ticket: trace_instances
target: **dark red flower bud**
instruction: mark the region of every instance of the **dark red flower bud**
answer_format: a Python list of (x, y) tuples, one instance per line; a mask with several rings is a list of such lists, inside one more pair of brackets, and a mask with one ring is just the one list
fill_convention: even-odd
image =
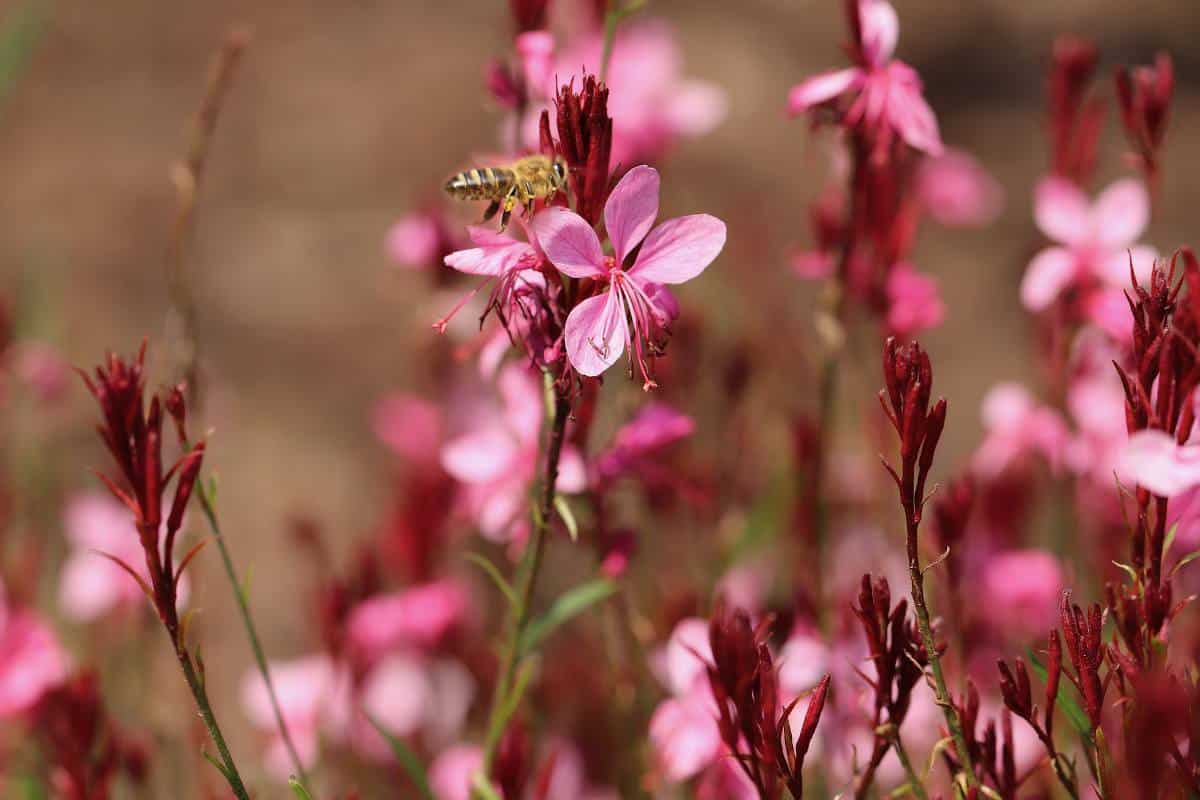
[(1142, 170), (1151, 186), (1156, 186), (1159, 173), (1159, 152), (1164, 143), (1175, 82), (1173, 63), (1169, 54), (1159, 52), (1152, 66), (1120, 67), (1115, 71), (1115, 81), (1121, 121), (1132, 150), (1131, 156), (1135, 164)]
[(1015, 667), (1011, 670), (1003, 660), (998, 661), (998, 666), (1000, 673), (1000, 688), (1002, 697), (1006, 707), (1019, 717), (1027, 721), (1031, 719), (1033, 712), (1032, 694), (1030, 681), (1024, 661), (1019, 658), (1015, 662)]

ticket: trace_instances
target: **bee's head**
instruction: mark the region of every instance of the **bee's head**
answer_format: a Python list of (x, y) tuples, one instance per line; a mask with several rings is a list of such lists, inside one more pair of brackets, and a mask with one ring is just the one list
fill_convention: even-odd
[(563, 190), (567, 186), (568, 166), (564, 159), (560, 156), (555, 156), (552, 162), (552, 169), (557, 183)]

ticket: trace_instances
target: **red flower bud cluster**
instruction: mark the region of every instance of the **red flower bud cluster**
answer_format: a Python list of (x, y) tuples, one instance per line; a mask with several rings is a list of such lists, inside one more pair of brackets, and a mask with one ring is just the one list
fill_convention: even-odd
[(1152, 66), (1120, 67), (1115, 71), (1115, 82), (1121, 122), (1132, 149), (1129, 155), (1134, 164), (1145, 176), (1151, 187), (1157, 186), (1160, 173), (1160, 151), (1164, 143), (1175, 82), (1173, 63), (1169, 53), (1158, 53)]
[(1054, 42), (1048, 89), (1048, 109), (1050, 148), (1052, 155), (1051, 172), (1070, 180), (1082, 187), (1087, 185), (1095, 169), (1098, 141), (1103, 122), (1105, 107), (1100, 99), (1089, 95), (1090, 84), (1095, 73), (1099, 55), (1097, 48), (1092, 42), (1073, 36), (1063, 35)]
[(879, 392), (880, 404), (900, 439), (900, 468), (899, 472), (885, 461), (885, 465), (897, 485), (908, 523), (914, 526), (919, 524), (924, 503), (926, 481), (946, 419), (947, 405), (945, 399), (939, 399), (930, 407), (933, 380), (931, 363), (928, 356), (915, 341), (903, 346), (898, 345), (894, 337), (890, 337), (886, 343), (883, 354), (885, 389)]
[(610, 189), (609, 173), (613, 123), (608, 111), (609, 89), (593, 75), (586, 75), (578, 92), (572, 82), (561, 87), (555, 100), (555, 128), (558, 138), (552, 137), (549, 111), (543, 112), (540, 122), (540, 139), (543, 152), (560, 154), (569, 167), (571, 192), (575, 211), (593, 226), (599, 221)]

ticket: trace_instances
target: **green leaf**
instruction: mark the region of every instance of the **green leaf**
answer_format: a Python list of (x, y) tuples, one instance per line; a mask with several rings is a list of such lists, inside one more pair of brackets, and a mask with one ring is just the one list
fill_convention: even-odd
[(520, 642), (519, 653), (526, 654), (533, 651), (560, 626), (589, 608), (613, 595), (617, 590), (617, 585), (610, 580), (601, 578), (593, 580), (572, 588), (557, 598), (545, 614), (532, 622), (527, 628)]
[(1164, 542), (1162, 553), (1165, 556), (1170, 550), (1175, 540), (1178, 530), (1178, 522), (1177, 522), (1171, 526), (1167, 532)]
[(216, 768), (220, 772), (227, 782), (231, 782), (231, 777), (226, 767), (206, 750), (202, 749), (201, 752), (203, 758)]
[(435, 800), (425, 769), (417, 756), (405, 742), (388, 731), (377, 721), (369, 715), (365, 715), (370, 723), (388, 743), (393, 753), (423, 800)]
[[(1066, 690), (1070, 680), (1060, 680), (1056, 703), (1056, 707), (1062, 710), (1076, 730), (1083, 736), (1089, 736), (1091, 728), (1090, 720), (1078, 703)], [(1029, 649), (1026, 654), (1031, 667), (1043, 684), (1047, 681), (1048, 673), (1046, 668), (1033, 650)]]
[(1128, 564), (1113, 560), (1111, 563), (1123, 571), (1128, 575), (1135, 586), (1140, 585), (1140, 577), (1135, 568)]
[(288, 784), (292, 791), (294, 796), (300, 800), (313, 800), (312, 796), (299, 780), (294, 776), (289, 776)]
[(1189, 553), (1181, 558), (1172, 569), (1169, 576), (1169, 579), (1173, 579), (1178, 572), (1185, 566), (1200, 557), (1200, 549)]
[(568, 501), (563, 495), (555, 494), (554, 506), (566, 526), (571, 539), (574, 543), (578, 541), (578, 524)]
[(504, 595), (510, 606), (515, 608), (517, 604), (517, 597), (511, 585), (503, 576), (498, 569), (487, 557), (477, 553), (465, 553), (466, 560), (482, 569), (491, 579)]
[(477, 772), (473, 775), (471, 790), (471, 796), (472, 800), (503, 800), (482, 772)]

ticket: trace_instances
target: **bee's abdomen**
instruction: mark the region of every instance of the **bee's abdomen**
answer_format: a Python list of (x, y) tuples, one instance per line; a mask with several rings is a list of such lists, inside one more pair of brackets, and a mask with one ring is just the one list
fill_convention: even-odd
[(511, 187), (514, 178), (511, 170), (500, 168), (481, 168), (463, 171), (449, 179), (444, 186), (446, 192), (457, 199), (474, 200), (499, 197)]

